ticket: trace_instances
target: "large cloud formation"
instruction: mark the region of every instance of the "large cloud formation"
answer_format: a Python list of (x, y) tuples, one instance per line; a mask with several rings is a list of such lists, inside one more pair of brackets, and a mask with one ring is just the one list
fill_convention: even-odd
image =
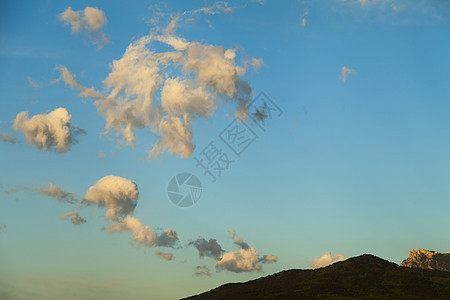
[(345, 257), (341, 254), (336, 254), (333, 258), (330, 251), (326, 251), (320, 258), (314, 258), (312, 263), (309, 265), (314, 269), (324, 267), (325, 267), (336, 262), (345, 260)]
[[(130, 44), (121, 58), (112, 62), (112, 71), (104, 81), (107, 90), (104, 95), (92, 88), (86, 88), (76, 81), (73, 75), (63, 66), (57, 67), (61, 74), (61, 79), (71, 86), (79, 89), (81, 97), (94, 98), (97, 109), (106, 121), (105, 133), (115, 132), (121, 139), (122, 144), (136, 146), (135, 133), (137, 129), (149, 128), (159, 139), (148, 152), (150, 160), (167, 151), (186, 159), (192, 154), (194, 147), (192, 125), (197, 117), (207, 118), (213, 115), (218, 103), (227, 99), (237, 104), (236, 116), (241, 119), (246, 119), (252, 87), (242, 78), (246, 71), (248, 64), (241, 66), (236, 63), (236, 50), (222, 47), (187, 41), (171, 33), (176, 26), (174, 18), (165, 34), (159, 35), (155, 33), (145, 36)], [(154, 51), (162, 45), (171, 50), (162, 52)], [(263, 65), (263, 60), (255, 60), (254, 67)]]
[(64, 12), (59, 15), (60, 20), (71, 27), (72, 32), (76, 33), (79, 32), (83, 29), (87, 31), (90, 38), (100, 49), (103, 45), (109, 41), (102, 29), (106, 23), (107, 19), (103, 11), (99, 9), (92, 7), (87, 6), (84, 10), (75, 11), (69, 6)]
[(36, 147), (36, 149), (45, 151), (51, 149), (58, 151), (60, 153), (68, 152), (73, 144), (77, 142), (76, 137), (77, 135), (87, 133), (83, 130), (76, 126), (72, 126), (70, 123), (72, 117), (66, 109), (61, 107), (54, 110), (47, 114), (39, 114), (29, 118), (26, 111), (19, 113), (16, 118), (13, 127), (14, 130), (22, 131), (25, 135), (27, 143)]

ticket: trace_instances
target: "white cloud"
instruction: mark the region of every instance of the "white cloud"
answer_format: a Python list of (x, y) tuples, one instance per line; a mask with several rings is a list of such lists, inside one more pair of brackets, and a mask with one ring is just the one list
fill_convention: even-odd
[(336, 254), (333, 258), (330, 251), (326, 251), (320, 258), (314, 258), (313, 262), (309, 265), (314, 269), (324, 267), (325, 267), (336, 262), (345, 260), (345, 257), (341, 254)]
[(17, 115), (13, 127), (14, 130), (22, 131), (25, 135), (28, 144), (33, 145), (39, 150), (43, 150), (54, 149), (61, 153), (70, 151), (72, 145), (77, 142), (75, 137), (80, 134), (85, 134), (84, 130), (70, 124), (70, 122), (72, 117), (65, 108), (58, 108), (47, 114), (40, 114), (33, 116), (30, 120), (28, 117), (28, 112), (22, 112)]
[[(209, 118), (214, 114), (218, 100), (230, 99), (238, 105), (236, 116), (242, 119), (246, 119), (251, 92), (250, 85), (241, 78), (247, 69), (236, 64), (236, 53), (234, 49), (226, 49), (221, 46), (204, 45), (198, 42), (188, 42), (181, 38), (173, 35), (157, 35), (153, 33), (130, 44), (121, 59), (113, 61), (111, 72), (104, 81), (108, 95), (104, 96), (93, 88), (86, 88), (77, 82), (72, 74), (63, 66), (57, 67), (64, 82), (80, 91), (80, 96), (94, 98), (97, 109), (106, 121), (105, 130), (106, 135), (115, 131), (124, 145), (136, 146), (135, 130), (147, 128), (157, 136), (158, 140), (148, 152), (150, 158), (154, 158), (166, 151), (186, 159), (192, 154), (194, 147), (192, 125), (197, 117)], [(149, 48), (153, 41), (158, 41), (172, 47), (174, 51), (156, 52)], [(253, 59), (252, 64), (256, 69), (263, 64), (263, 59)], [(155, 96), (158, 90), (162, 91), (160, 103)], [(172, 24), (166, 32), (171, 32), (176, 25)]]
[(232, 251), (224, 253), (221, 258), (216, 264), (216, 268), (220, 269), (224, 269), (229, 271), (238, 273), (245, 272), (260, 271), (261, 269), (260, 261), (258, 257), (260, 251), (256, 251), (254, 247), (251, 247), (247, 249), (241, 249), (237, 251)]
[(355, 70), (347, 68), (348, 67), (344, 66), (341, 69), (341, 78), (343, 82), (346, 82), (347, 78), (347, 76), (356, 72)]
[[(244, 272), (262, 271), (262, 264), (267, 263), (273, 263), (277, 262), (278, 258), (276, 255), (264, 255), (261, 259), (259, 256), (259, 251), (256, 251), (254, 247), (243, 241), (242, 237), (236, 237), (234, 244), (238, 245), (241, 249), (237, 251), (231, 251), (224, 253), (216, 263), (216, 268), (219, 270), (226, 270), (237, 273)], [(236, 232), (233, 229), (233, 232), (229, 232), (232, 239), (236, 236)]]
[(154, 253), (163, 259), (167, 261), (171, 261), (174, 257), (173, 254), (169, 253), (161, 252), (162, 251), (157, 251)]
[(71, 223), (74, 225), (79, 225), (83, 223), (86, 223), (86, 219), (83, 218), (79, 216), (78, 212), (69, 212), (62, 216), (63, 221), (69, 218), (71, 219)]
[(89, 37), (95, 45), (96, 44), (100, 48), (109, 41), (102, 29), (106, 23), (107, 19), (103, 11), (99, 9), (92, 7), (87, 6), (84, 10), (75, 11), (69, 6), (64, 12), (59, 15), (60, 20), (62, 21), (67, 25), (71, 26), (72, 32), (79, 32), (83, 29), (87, 31)]
[(137, 204), (137, 200), (139, 199), (139, 192), (136, 183), (128, 179), (112, 175), (108, 175), (97, 181), (95, 185), (90, 187), (83, 198), (83, 203), (88, 204), (95, 204), (101, 207), (107, 207), (105, 219), (110, 219), (114, 221), (118, 221), (122, 217), (132, 214)]

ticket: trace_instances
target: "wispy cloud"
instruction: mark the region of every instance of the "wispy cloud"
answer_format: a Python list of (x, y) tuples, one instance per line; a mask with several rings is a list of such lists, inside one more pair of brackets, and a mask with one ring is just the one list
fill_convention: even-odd
[(69, 218), (70, 218), (72, 224), (76, 226), (82, 224), (82, 223), (86, 223), (86, 219), (79, 216), (78, 212), (69, 212), (62, 216), (63, 221)]
[(169, 261), (173, 260), (174, 257), (172, 253), (167, 253), (159, 251), (156, 251), (155, 254), (163, 259), (167, 261)]
[(346, 82), (348, 75), (356, 73), (356, 71), (352, 69), (348, 68), (345, 66), (344, 65), (341, 69), (341, 75), (340, 77), (344, 83)]
[(6, 133), (0, 133), (0, 141), (7, 143), (13, 144), (17, 144), (18, 143), (17, 139), (16, 139), (11, 135), (13, 134), (8, 132)]

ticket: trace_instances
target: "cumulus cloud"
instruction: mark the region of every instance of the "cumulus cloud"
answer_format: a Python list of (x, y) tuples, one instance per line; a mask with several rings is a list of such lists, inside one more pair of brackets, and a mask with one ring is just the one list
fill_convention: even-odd
[(82, 223), (86, 223), (86, 219), (79, 216), (78, 212), (69, 212), (62, 216), (63, 221), (64, 220), (66, 220), (69, 218), (71, 219), (71, 223), (76, 226), (82, 224)]
[[(226, 270), (237, 273), (244, 272), (249, 272), (258, 271), (258, 272), (262, 270), (262, 264), (267, 263), (273, 263), (277, 262), (278, 258), (276, 255), (264, 255), (263, 257), (259, 257), (259, 252), (253, 247), (249, 245), (240, 237), (236, 237), (235, 241), (234, 243), (240, 247), (241, 249), (237, 251), (231, 251), (224, 253), (216, 263), (216, 270)], [(230, 232), (233, 239), (235, 235), (236, 236), (236, 232)]]
[(96, 44), (100, 48), (109, 41), (102, 29), (106, 23), (107, 19), (103, 11), (97, 8), (87, 6), (84, 10), (75, 11), (69, 6), (64, 12), (59, 15), (59, 19), (67, 25), (69, 25), (74, 33), (80, 32), (83, 29), (87, 31), (89, 37), (95, 45)]
[(210, 257), (216, 259), (216, 260), (220, 259), (220, 258), (224, 251), (220, 245), (218, 243), (216, 239), (211, 239), (207, 240), (203, 238), (198, 238), (198, 239), (194, 241), (190, 241), (186, 246), (188, 247), (192, 245), (197, 249), (201, 258), (207, 256), (205, 257)]
[(74, 203), (76, 200), (75, 194), (71, 192), (66, 192), (66, 191), (50, 182), (49, 181), (49, 186), (48, 188), (44, 188), (38, 187), (35, 189), (37, 193), (50, 197), (55, 198), (60, 201), (63, 201), (69, 203)]
[(206, 266), (202, 264), (203, 265), (196, 266), (195, 270), (197, 271), (193, 274), (196, 276), (201, 277), (207, 276), (205, 277), (211, 277), (211, 273), (209, 268)]
[(355, 73), (356, 71), (352, 69), (350, 69), (345, 66), (344, 65), (341, 69), (341, 78), (343, 82), (346, 82), (347, 78), (348, 75), (351, 74)]
[[(135, 132), (139, 129), (147, 128), (157, 136), (157, 141), (148, 152), (150, 160), (166, 151), (186, 159), (192, 154), (194, 147), (192, 124), (199, 117), (206, 119), (213, 116), (219, 102), (225, 99), (231, 100), (237, 105), (236, 116), (243, 120), (247, 116), (251, 93), (251, 86), (242, 79), (247, 67), (236, 64), (236, 51), (233, 49), (187, 41), (172, 34), (176, 26), (176, 18), (170, 24), (163, 35), (152, 33), (130, 44), (121, 58), (112, 62), (112, 71), (104, 81), (107, 91), (105, 96), (93, 88), (86, 88), (76, 81), (74, 76), (63, 66), (56, 67), (61, 73), (61, 80), (80, 91), (80, 96), (96, 99), (95, 105), (106, 122), (105, 129), (106, 135), (115, 132), (123, 144), (134, 147), (136, 143)], [(157, 52), (150, 47), (157, 42), (167, 45), (171, 50), (163, 52)], [(253, 59), (252, 64), (256, 69), (263, 64), (262, 59)], [(162, 99), (156, 98), (159, 90)]]
[(345, 260), (345, 257), (341, 254), (336, 254), (333, 258), (330, 251), (326, 251), (320, 258), (314, 258), (312, 263), (309, 265), (314, 269), (324, 267), (325, 267), (332, 264), (336, 262)]
[(77, 142), (76, 137), (77, 135), (86, 133), (84, 130), (76, 126), (72, 126), (70, 123), (72, 117), (65, 108), (58, 108), (47, 114), (39, 114), (29, 118), (26, 111), (19, 113), (16, 118), (13, 126), (13, 130), (22, 131), (25, 135), (27, 143), (36, 147), (36, 149), (45, 151), (50, 149), (55, 150), (60, 153), (68, 152), (73, 144)]
[(165, 253), (160, 251), (157, 251), (154, 253), (163, 259), (167, 261), (171, 261), (173, 258), (174, 257), (173, 254), (169, 253)]
[[(137, 204), (137, 200), (139, 199), (139, 192), (136, 183), (131, 180), (121, 177), (112, 175), (108, 175), (97, 181), (95, 185), (91, 186), (86, 193), (83, 199), (83, 204), (94, 204), (100, 207), (107, 207), (105, 219), (109, 219), (114, 221), (118, 221), (122, 217), (132, 214)], [(132, 226), (134, 221), (130, 220)], [(121, 224), (115, 226), (120, 226)]]
[(254, 247), (251, 247), (247, 249), (241, 249), (237, 251), (232, 251), (224, 253), (221, 258), (216, 264), (216, 269), (224, 269), (229, 271), (238, 273), (245, 272), (260, 271), (261, 269), (260, 261), (258, 257), (260, 251), (256, 251)]
[(18, 141), (13, 137), (11, 133), (7, 132), (8, 133), (0, 133), (0, 141), (7, 143), (14, 144), (18, 143)]

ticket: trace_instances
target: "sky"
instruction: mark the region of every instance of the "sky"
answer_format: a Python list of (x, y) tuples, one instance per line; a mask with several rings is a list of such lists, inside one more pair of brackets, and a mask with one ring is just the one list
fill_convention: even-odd
[(450, 251), (450, 241), (445, 237), (450, 228), (450, 173), (449, 138), (450, 2), (443, 0), (423, 0), (231, 1), (227, 2), (199, 1), (44, 1), (1, 1), (0, 10), (0, 299), (174, 299), (200, 293), (226, 283), (247, 281), (292, 268), (316, 268), (368, 252), (398, 264), (407, 257), (410, 250), (419, 248), (444, 252)]

